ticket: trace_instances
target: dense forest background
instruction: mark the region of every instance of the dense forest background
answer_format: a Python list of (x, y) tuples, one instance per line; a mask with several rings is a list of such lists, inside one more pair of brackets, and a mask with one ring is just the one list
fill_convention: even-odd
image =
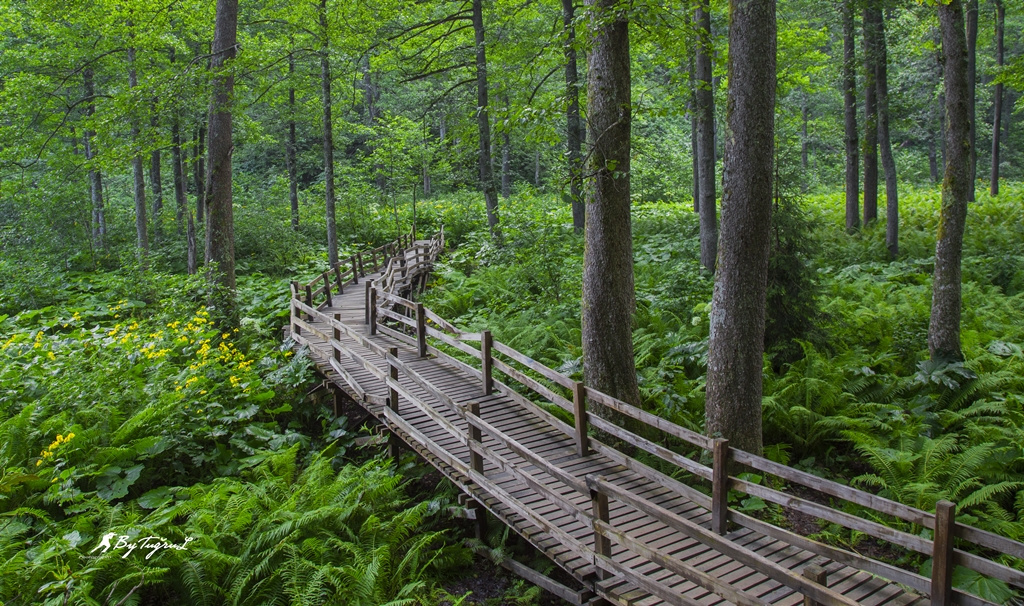
[[(582, 296), (585, 252), (581, 210), (592, 185), (588, 75), (598, 23), (592, 5), (538, 1), (343, 2), (339, 0), (241, 3), (234, 60), (212, 51), (216, 7), (225, 1), (24, 0), (0, 5), (0, 568), (0, 600), (10, 604), (247, 603), (433, 604), (462, 597), (447, 581), (471, 557), (447, 512), (457, 492), (426, 480), (411, 458), (391, 466), (376, 449), (354, 446), (370, 429), (336, 415), (316, 386), (310, 362), (279, 337), (288, 317), (288, 280), (310, 277), (339, 259), (417, 228), (424, 235), (444, 225), (450, 248), (424, 301), (468, 330), (492, 329), (497, 338), (574, 377), (583, 378)], [(1024, 86), (1021, 5), (999, 0), (965, 3), (975, 162), (963, 249), (962, 361), (929, 356), (929, 312), (947, 147), (943, 50), (935, 5), (927, 3), (778, 1), (773, 163), (762, 408), (765, 456), (930, 510), (940, 498), (958, 502), (960, 520), (1019, 540), (1024, 538), (1024, 225), (1024, 139), (1016, 106)], [(726, 167), (729, 7), (725, 2), (669, 4), (639, 0), (615, 8), (628, 22), (632, 132), (629, 170), (636, 311), (631, 330), (640, 404), (674, 422), (704, 432), (714, 253), (708, 257), (706, 211)], [(233, 113), (231, 157), (236, 304), (226, 313), (208, 277), (210, 109)], [(194, 550), (149, 559), (89, 554), (103, 532), (197, 539)], [(955, 581), (1001, 603), (1015, 595), (1003, 584), (963, 570)], [(858, 547), (861, 536), (836, 526), (811, 528), (817, 539)], [(887, 125), (873, 187), (864, 174), (882, 121)], [(784, 515), (755, 498), (736, 505), (787, 525)], [(504, 603), (536, 603), (538, 591), (512, 586)], [(916, 556), (888, 552), (883, 556), (915, 571), (931, 565)], [(229, 104), (210, 105), (226, 74), (234, 79)], [(887, 111), (876, 105), (879, 64), (887, 74)], [(853, 196), (849, 195), (850, 108), (855, 122)], [(709, 170), (698, 168), (700, 134), (709, 134)], [(865, 201), (880, 190), (874, 218)]]

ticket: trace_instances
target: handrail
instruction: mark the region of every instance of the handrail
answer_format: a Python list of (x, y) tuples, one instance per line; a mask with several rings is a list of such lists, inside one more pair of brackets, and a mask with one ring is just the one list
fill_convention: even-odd
[[(367, 286), (367, 318), (371, 336), (378, 330), (417, 347), (420, 356), (432, 355), (480, 378), (486, 394), (496, 389), (525, 405), (576, 441), (579, 454), (596, 451), (711, 508), (713, 533), (724, 534), (729, 522), (778, 534), (787, 532), (728, 509), (728, 491), (738, 491), (934, 557), (937, 574), (931, 581), (844, 550), (801, 538), (800, 547), (817, 554), (860, 564), (877, 574), (936, 595), (946, 595), (967, 606), (986, 603), (978, 597), (952, 589), (940, 569), (957, 564), (1024, 589), (1024, 572), (953, 547), (953, 537), (999, 553), (1024, 559), (1024, 543), (955, 522), (955, 505), (943, 502), (939, 504), (940, 524), (935, 514), (804, 472), (729, 446), (727, 440), (706, 437), (571, 379), (505, 344), (493, 339), (489, 331), (468, 334), (424, 306), (401, 295), (430, 268), (444, 246), (443, 229), (428, 242), (417, 242), (414, 235), (354, 256), (349, 268), (333, 267), (334, 279), (326, 272), (308, 284), (292, 283), (293, 331), (312, 330), (312, 322), (302, 321), (303, 316), (326, 323), (336, 335), (327, 339), (333, 348), (344, 347), (337, 339), (341, 332), (385, 358), (390, 366), (401, 369), (415, 383), (452, 408), (454, 402), (373, 342), (321, 310), (314, 300), (322, 295), (325, 303), (345, 286), (344, 276), (357, 284), (359, 269), (369, 256), (369, 267), (382, 273)], [(730, 465), (741, 465), (815, 491), (934, 531), (934, 539), (928, 539), (828, 506), (733, 476), (729, 471)], [(590, 426), (650, 453), (711, 484), (710, 498), (681, 482), (652, 469), (587, 435)], [(714, 457), (711, 468), (641, 434), (593, 414), (588, 404), (599, 405)], [(535, 465), (540, 460), (471, 412), (456, 407), (456, 412), (478, 432), (483, 431)], [(530, 393), (574, 415), (575, 427), (565, 424), (494, 377), (496, 371)], [(370, 370), (370, 361), (346, 353), (349, 358)], [(560, 482), (578, 491), (581, 485), (556, 475)], [(485, 450), (471, 435), (462, 443)], [(349, 374), (338, 372), (347, 383), (354, 381)], [(412, 246), (393, 255), (399, 245)], [(455, 358), (451, 349), (469, 357)], [(504, 462), (488, 457), (495, 465), (504, 466)], [(378, 252), (391, 254), (385, 260)], [(383, 379), (395, 390), (389, 377)]]

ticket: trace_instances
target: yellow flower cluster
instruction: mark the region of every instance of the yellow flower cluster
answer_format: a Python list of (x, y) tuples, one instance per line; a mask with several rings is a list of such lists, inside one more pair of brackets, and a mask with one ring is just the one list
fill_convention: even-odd
[(45, 460), (53, 457), (57, 449), (64, 444), (68, 443), (71, 439), (75, 437), (75, 433), (71, 432), (65, 436), (61, 434), (57, 434), (55, 441), (51, 443), (48, 447), (41, 452), (41, 458), (37, 461), (36, 466), (41, 466)]

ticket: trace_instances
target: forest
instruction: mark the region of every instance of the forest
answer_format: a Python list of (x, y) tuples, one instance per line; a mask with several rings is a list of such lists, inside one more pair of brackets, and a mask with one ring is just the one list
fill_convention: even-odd
[[(584, 0), (303, 0), (296, 1), (4, 0), (0, 10), (0, 604), (166, 604), (523, 605), (560, 602), (480, 559), (518, 558), (547, 573), (556, 567), (500, 527), (481, 539), (459, 518), (459, 491), (412, 453), (392, 461), (366, 415), (340, 414), (323, 390), (312, 359), (287, 336), (291, 281), (306, 282), (357, 253), (409, 233), (445, 232), (447, 246), (419, 300), (465, 331), (484, 331), (558, 372), (684, 427), (776, 462), (930, 512), (944, 499), (956, 503), (957, 521), (1021, 542), (1024, 538), (1024, 131), (1016, 105), (1024, 92), (1024, 5), (1011, 0)], [(735, 498), (735, 508), (830, 545), (863, 551), (900, 568), (931, 576), (932, 559), (881, 545), (837, 524), (794, 518), (761, 498)], [(1022, 589), (957, 565), (952, 584), (996, 604), (1020, 603)], [(892, 518), (877, 521), (929, 539), (933, 531)], [(997, 563), (1024, 572), (1024, 559), (1000, 554)]]

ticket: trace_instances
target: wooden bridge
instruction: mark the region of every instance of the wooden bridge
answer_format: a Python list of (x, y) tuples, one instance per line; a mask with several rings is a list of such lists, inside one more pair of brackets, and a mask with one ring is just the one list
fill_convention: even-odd
[[(495, 518), (508, 525), (578, 581), (584, 590), (573, 590), (514, 562), (505, 565), (573, 604), (712, 605), (722, 603), (899, 606), (949, 605), (978, 606), (991, 602), (951, 586), (953, 566), (964, 567), (1024, 589), (1024, 573), (1003, 563), (1024, 557), (1024, 544), (955, 521), (955, 505), (943, 501), (932, 514), (731, 448), (726, 441), (702, 436), (595, 390), (550, 369), (491, 337), (489, 332), (467, 334), (408, 297), (421, 288), (444, 245), (443, 231), (429, 240), (417, 240), (414, 232), (387, 245), (357, 254), (308, 284), (292, 283), (290, 331), (297, 349), (305, 347), (326, 379), (364, 407), (390, 430), (393, 453), (402, 444), (420, 454)], [(898, 551), (907, 550), (933, 558), (931, 579), (840, 547), (823, 544), (730, 508), (730, 494), (754, 497), (885, 542)], [(767, 481), (758, 484), (729, 474), (730, 464), (758, 471)], [(595, 407), (616, 413), (598, 417)], [(622, 427), (607, 417), (625, 420)]]

